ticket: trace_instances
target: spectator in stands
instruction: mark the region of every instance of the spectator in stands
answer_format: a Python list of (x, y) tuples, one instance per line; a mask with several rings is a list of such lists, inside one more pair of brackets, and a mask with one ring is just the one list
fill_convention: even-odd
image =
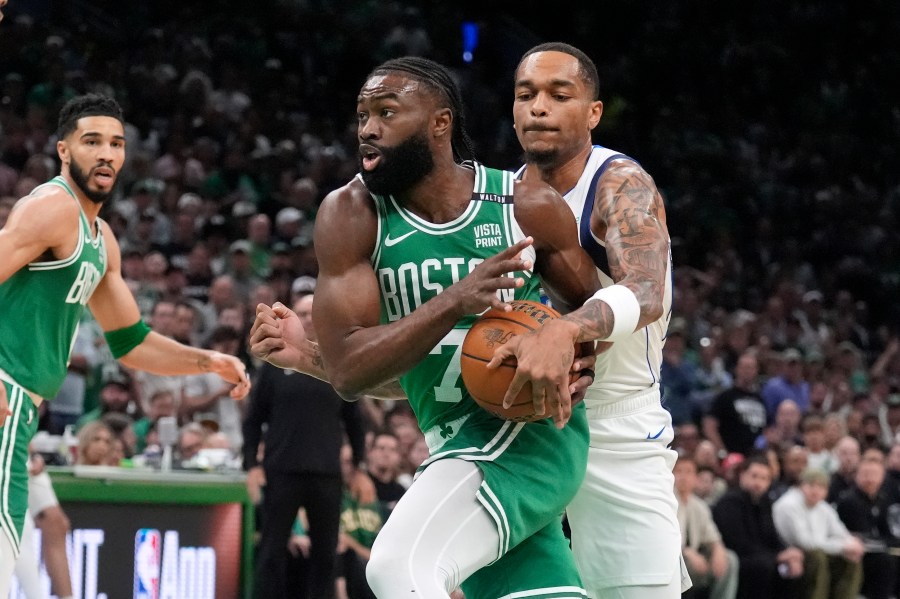
[(757, 381), (759, 369), (757, 357), (754, 352), (746, 352), (739, 357), (734, 370), (734, 385), (714, 398), (708, 413), (703, 418), (703, 429), (705, 437), (715, 444), (718, 450), (728, 453), (734, 452), (748, 455), (753, 451), (756, 441), (765, 428), (767, 419), (765, 406), (757, 389), (758, 385)]
[(837, 469), (837, 460), (833, 453), (825, 446), (825, 429), (823, 420), (819, 416), (809, 415), (802, 420), (803, 441), (808, 453), (808, 468), (814, 470), (825, 470), (829, 475)]
[(107, 465), (111, 452), (113, 440), (113, 434), (110, 428), (102, 421), (94, 421), (84, 424), (78, 434), (78, 451), (76, 465), (89, 465), (94, 466)]
[(692, 592), (708, 590), (710, 599), (732, 599), (736, 597), (738, 581), (738, 558), (734, 552), (725, 548), (709, 507), (705, 502), (694, 494), (697, 484), (697, 467), (692, 458), (680, 455), (674, 467), (675, 490), (678, 501), (678, 516), (682, 537), (682, 554), (693, 583)]
[(803, 367), (804, 363), (802, 353), (795, 348), (788, 348), (781, 353), (781, 368), (779, 373), (768, 380), (764, 386), (761, 392), (769, 417), (774, 418), (782, 401), (789, 399), (793, 400), (801, 413), (805, 413), (809, 408), (809, 384), (804, 378)]
[(861, 455), (859, 442), (853, 437), (845, 436), (840, 439), (835, 447), (834, 452), (837, 462), (837, 468), (831, 477), (827, 501), (834, 505), (843, 492), (853, 486)]
[(795, 401), (791, 399), (786, 399), (780, 402), (776, 410), (774, 422), (764, 430), (763, 435), (757, 440), (756, 447), (761, 448), (772, 447), (778, 450), (783, 451), (795, 445), (802, 444), (802, 436), (800, 430), (800, 425), (802, 414)]
[(823, 469), (807, 469), (802, 474), (798, 485), (789, 489), (773, 505), (773, 517), (777, 531), (785, 543), (798, 547), (804, 551), (804, 576), (810, 599), (856, 599), (862, 582), (862, 559), (865, 549), (862, 542), (847, 530), (833, 507), (825, 501), (828, 492), (829, 474)]
[(161, 417), (176, 416), (177, 411), (175, 399), (171, 391), (164, 389), (159, 389), (149, 398), (149, 408), (145, 416), (136, 421), (133, 426), (136, 439), (135, 449), (136, 453), (143, 453), (148, 444), (148, 434), (151, 428)]
[(374, 437), (368, 452), (367, 462), (367, 470), (374, 483), (378, 499), (381, 503), (384, 511), (383, 516), (385, 520), (407, 489), (398, 480), (401, 473), (401, 457), (399, 447), (399, 442), (396, 435), (388, 431), (379, 431)]
[(208, 434), (207, 430), (199, 423), (193, 422), (189, 422), (180, 428), (178, 434), (176, 450), (176, 456), (179, 462), (183, 465), (191, 461), (199, 452), (203, 447)]
[(776, 598), (791, 599), (800, 595), (804, 558), (802, 550), (785, 544), (778, 535), (774, 524), (768, 492), (772, 478), (770, 465), (764, 456), (755, 454), (744, 461), (739, 476), (739, 486), (725, 493), (713, 508), (714, 520), (722, 536), (725, 546), (736, 553), (740, 561), (740, 579), (738, 590), (738, 599), (769, 599)]
[(807, 448), (801, 445), (795, 445), (783, 451), (781, 455), (781, 476), (774, 480), (769, 491), (770, 500), (774, 502), (790, 489), (794, 487), (799, 483), (801, 474), (808, 468), (808, 452)]
[(121, 372), (108, 378), (105, 382), (100, 392), (100, 406), (82, 415), (76, 423), (76, 429), (80, 430), (88, 423), (99, 420), (107, 413), (119, 413), (129, 415), (142, 413), (132, 396), (132, 386), (130, 377)]
[(843, 492), (837, 502), (837, 511), (842, 521), (851, 532), (860, 536), (865, 546), (866, 552), (863, 558), (863, 582), (861, 592), (868, 599), (888, 599), (894, 592), (898, 570), (898, 557), (889, 553), (889, 549), (900, 546), (900, 538), (897, 534), (897, 515), (900, 511), (900, 504), (890, 503), (891, 499), (884, 490), (885, 470), (883, 463), (876, 459), (865, 459), (860, 462), (855, 475), (855, 485)]

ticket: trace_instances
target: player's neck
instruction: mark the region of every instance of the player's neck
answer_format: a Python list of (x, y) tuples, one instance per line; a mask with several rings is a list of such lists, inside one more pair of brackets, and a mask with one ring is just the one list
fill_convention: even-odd
[(397, 196), (406, 208), (430, 223), (441, 224), (453, 221), (465, 212), (471, 200), (472, 190), (474, 186), (474, 171), (454, 164), (450, 167), (443, 167), (439, 165), (409, 190)]
[(74, 194), (91, 227), (93, 226), (103, 204), (94, 202), (87, 197), (79, 186), (75, 182), (69, 173), (63, 170), (61, 176)]

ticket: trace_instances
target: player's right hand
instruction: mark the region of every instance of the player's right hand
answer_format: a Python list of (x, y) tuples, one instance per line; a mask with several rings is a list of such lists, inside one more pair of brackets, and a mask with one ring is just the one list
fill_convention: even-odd
[(471, 314), (478, 314), (490, 308), (508, 311), (512, 308), (498, 296), (497, 290), (520, 288), (524, 285), (524, 279), (520, 277), (510, 277), (510, 273), (531, 269), (533, 265), (530, 260), (522, 260), (521, 252), (533, 244), (531, 236), (526, 238), (482, 262), (460, 281), (450, 286), (444, 293), (450, 295), (463, 316)]
[(0, 382), (0, 428), (4, 425), (7, 417), (12, 415), (10, 408), (9, 410), (7, 395), (5, 386), (1, 380)]
[(253, 355), (278, 367), (296, 369), (302, 358), (301, 346), (307, 339), (307, 335), (297, 314), (282, 304), (277, 302), (271, 307), (263, 303), (257, 306), (256, 318), (250, 332), (250, 350)]

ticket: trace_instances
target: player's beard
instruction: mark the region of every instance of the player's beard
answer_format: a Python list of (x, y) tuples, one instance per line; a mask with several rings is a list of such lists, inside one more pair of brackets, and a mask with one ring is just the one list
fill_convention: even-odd
[(559, 149), (553, 148), (540, 151), (531, 151), (525, 150), (522, 159), (525, 164), (533, 164), (543, 169), (556, 167), (560, 154)]
[[(88, 178), (91, 173), (85, 173), (80, 167), (74, 159), (69, 163), (69, 173), (74, 182), (88, 199), (97, 204), (101, 204), (110, 201), (118, 183), (117, 173), (113, 184), (108, 192), (90, 189)], [(111, 165), (107, 164), (104, 165), (112, 169)]]
[(426, 137), (424, 133), (418, 133), (411, 136), (403, 142), (393, 147), (379, 147), (382, 156), (380, 162), (373, 171), (362, 170), (362, 157), (359, 158), (360, 171), (364, 182), (370, 192), (378, 195), (397, 194), (408, 190), (433, 170), (434, 166), (433, 156)]

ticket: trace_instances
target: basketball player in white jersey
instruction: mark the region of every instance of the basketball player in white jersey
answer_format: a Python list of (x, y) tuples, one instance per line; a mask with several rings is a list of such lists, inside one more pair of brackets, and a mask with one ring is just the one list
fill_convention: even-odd
[(574, 341), (600, 341), (595, 380), (585, 395), (591, 434), (587, 475), (581, 489), (567, 510), (576, 560), (585, 585), (592, 599), (666, 599), (678, 597), (691, 584), (681, 561), (681, 545), (672, 472), (677, 453), (667, 447), (674, 437), (670, 415), (661, 405), (659, 385), (661, 356), (672, 305), (670, 244), (663, 201), (651, 177), (631, 157), (592, 144), (591, 133), (602, 115), (596, 66), (583, 52), (567, 44), (549, 43), (528, 50), (519, 63), (515, 78), (514, 116), (516, 133), (525, 153), (526, 165), (518, 172), (521, 179), (540, 178), (562, 193), (578, 221), (580, 242), (593, 259), (604, 287), (579, 309), (529, 335), (516, 338), (495, 353), (492, 366), (514, 353), (519, 365), (506, 399), (514, 398), (525, 383), (532, 381), (536, 404), (570, 402), (568, 380)]

